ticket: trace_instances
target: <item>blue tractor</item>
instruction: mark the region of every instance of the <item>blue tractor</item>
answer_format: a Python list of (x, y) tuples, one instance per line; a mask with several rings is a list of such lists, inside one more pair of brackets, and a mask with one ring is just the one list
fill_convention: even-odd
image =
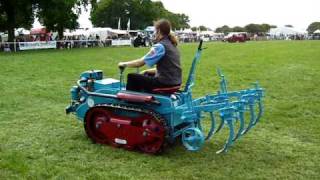
[[(73, 113), (84, 123), (84, 128), (88, 137), (95, 143), (111, 145), (117, 147), (121, 147), (132, 150), (139, 150), (145, 153), (154, 154), (161, 152), (167, 146), (179, 138), (187, 150), (196, 151), (202, 147), (205, 141), (210, 139), (213, 135), (220, 131), (224, 126), (228, 127), (229, 136), (221, 150), (216, 153), (226, 152), (232, 145), (235, 141), (245, 134), (258, 123), (263, 113), (263, 103), (264, 91), (256, 82), (252, 88), (236, 91), (227, 91), (227, 81), (222, 73), (218, 68), (218, 74), (221, 78), (220, 85), (220, 90), (215, 94), (193, 99), (192, 95), (196, 66), (200, 59), (201, 54), (203, 50), (201, 40), (192, 64), (186, 84), (183, 90), (178, 87), (174, 87), (154, 89), (153, 93), (135, 92), (126, 90), (123, 78), (124, 69), (120, 69), (120, 80), (109, 78), (104, 78), (102, 70), (93, 70), (82, 73), (76, 85), (71, 88), (71, 103), (66, 109), (66, 114)], [(220, 121), (218, 126), (215, 121)], [(208, 119), (210, 123), (205, 123)], [(210, 117), (205, 119), (206, 115)]]

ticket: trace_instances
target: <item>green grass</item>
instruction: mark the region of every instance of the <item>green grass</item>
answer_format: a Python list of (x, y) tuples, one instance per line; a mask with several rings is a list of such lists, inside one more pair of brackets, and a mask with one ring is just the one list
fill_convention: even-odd
[[(107, 77), (118, 78), (117, 63), (122, 60), (127, 60), (141, 57), (149, 49), (141, 48), (110, 48), (32, 51), (16, 53), (0, 53), (0, 179), (72, 179), (76, 178), (103, 179), (319, 179), (320, 175), (320, 53), (320, 41), (279, 41), (275, 42), (251, 42), (240, 44), (208, 43), (197, 70), (196, 83), (193, 93), (195, 97), (217, 92), (218, 88), (218, 78), (215, 71), (217, 67), (221, 67), (228, 79), (230, 91), (249, 87), (250, 83), (258, 80), (266, 90), (265, 106), (266, 110), (261, 122), (243, 138), (239, 140), (227, 154), (219, 155), (214, 154), (224, 143), (226, 133), (219, 134), (206, 143), (200, 152), (188, 152), (180, 144), (168, 149), (166, 153), (160, 156), (152, 156), (94, 144), (89, 141), (85, 134), (82, 123), (76, 121), (75, 116), (66, 116), (64, 110), (70, 99), (69, 90), (75, 83), (81, 72), (90, 69), (102, 69)], [(185, 80), (196, 48), (196, 44), (180, 45)]]

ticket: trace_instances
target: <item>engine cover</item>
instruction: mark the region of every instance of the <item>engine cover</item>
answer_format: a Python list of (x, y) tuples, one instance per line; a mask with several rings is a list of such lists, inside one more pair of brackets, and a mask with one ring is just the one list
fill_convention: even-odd
[(83, 72), (80, 76), (80, 79), (86, 79), (84, 80), (91, 79), (99, 80), (103, 79), (103, 71), (101, 70), (91, 70)]

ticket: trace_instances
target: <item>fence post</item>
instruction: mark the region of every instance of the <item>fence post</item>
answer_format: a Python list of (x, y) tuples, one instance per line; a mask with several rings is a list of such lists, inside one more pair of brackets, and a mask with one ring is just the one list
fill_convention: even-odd
[(16, 40), (15, 38), (13, 44), (14, 42), (14, 52), (16, 52)]

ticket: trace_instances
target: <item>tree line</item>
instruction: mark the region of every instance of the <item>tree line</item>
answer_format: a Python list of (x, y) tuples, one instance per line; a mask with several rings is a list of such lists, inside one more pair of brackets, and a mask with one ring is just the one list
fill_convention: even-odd
[[(87, 9), (88, 5), (91, 4), (91, 21), (95, 27), (108, 27), (117, 28), (118, 20), (120, 18), (124, 21), (131, 20), (131, 29), (141, 29), (153, 24), (154, 21), (160, 18), (168, 18), (172, 23), (173, 28), (189, 28), (189, 17), (184, 14), (178, 14), (167, 11), (161, 2), (154, 2), (150, 0), (100, 0), (98, 3), (97, 0), (0, 0), (0, 31), (8, 31), (8, 41), (14, 41), (14, 29), (22, 27), (29, 29), (31, 28), (35, 18), (39, 19), (40, 23), (44, 25), (49, 31), (57, 31), (60, 38), (62, 38), (65, 29), (75, 29), (79, 27), (77, 20), (83, 8)], [(122, 23), (122, 28), (126, 28), (126, 23)]]
[(154, 2), (150, 0), (100, 0), (95, 6), (93, 11), (91, 13), (91, 20), (93, 24), (98, 27), (108, 27), (117, 28), (119, 19), (123, 22), (126, 22), (121, 24), (121, 29), (127, 29), (127, 23), (130, 18), (130, 25), (131, 29), (142, 29), (148, 26), (153, 25), (153, 22), (158, 19), (163, 18), (169, 19), (174, 29), (189, 28), (189, 18), (186, 14), (173, 13), (165, 9), (164, 5), (159, 1)]
[[(174, 13), (167, 10), (160, 1), (142, 0), (100, 0), (98, 3), (97, 0), (0, 0), (0, 31), (8, 31), (8, 41), (14, 41), (14, 29), (21, 27), (28, 29), (31, 28), (35, 18), (39, 19), (40, 23), (44, 25), (49, 31), (57, 31), (61, 39), (65, 29), (75, 29), (79, 27), (77, 20), (83, 8), (87, 9), (88, 5), (91, 4), (91, 21), (95, 27), (108, 27), (117, 28), (119, 19), (122, 21), (121, 28), (126, 30), (127, 26), (127, 22), (130, 18), (130, 22), (131, 29), (142, 29), (147, 26), (152, 25), (154, 21), (161, 18), (165, 18), (171, 21), (173, 29), (179, 29), (190, 28), (189, 23), (189, 17), (185, 14)], [(214, 30), (222, 33), (235, 32), (264, 33), (277, 26), (266, 24), (249, 24), (243, 27), (238, 26), (232, 27), (225, 25)], [(314, 22), (309, 25), (307, 31), (312, 34), (316, 29), (320, 29), (320, 22)], [(199, 29), (202, 31), (211, 29), (204, 26), (191, 28), (195, 31)], [(293, 26), (287, 25), (288, 27)]]
[(79, 25), (77, 20), (81, 12), (81, 7), (87, 7), (91, 3), (92, 5), (96, 4), (96, 0), (0, 0), (0, 31), (8, 31), (8, 41), (14, 41), (14, 29), (21, 27), (29, 29), (31, 28), (35, 18), (38, 18), (39, 20), (48, 30), (57, 31), (59, 35), (59, 37), (63, 37), (63, 32), (65, 28), (72, 29), (76, 29)]
[(226, 34), (230, 32), (242, 32), (255, 33), (259, 34), (260, 33), (264, 33), (268, 32), (271, 28), (276, 28), (276, 26), (275, 25), (265, 24), (267, 23), (261, 24), (255, 24), (251, 23), (243, 27), (240, 26), (230, 27), (226, 25), (222, 26), (223, 27), (218, 27), (216, 30), (216, 32), (220, 33), (224, 33)]
[(310, 34), (319, 29), (320, 29), (320, 22), (314, 22), (310, 24), (307, 29), (308, 33)]
[[(255, 24), (251, 23), (243, 27), (238, 26), (232, 27), (225, 25), (216, 29), (215, 32), (219, 33), (223, 33), (226, 34), (230, 32), (246, 32), (254, 34), (263, 34), (269, 32), (270, 29), (272, 28), (276, 28), (277, 26), (264, 23), (265, 24)], [(313, 22), (308, 26), (307, 31), (310, 34), (314, 32), (315, 30), (320, 29), (320, 22)], [(286, 27), (293, 28), (293, 26), (289, 24), (287, 25), (284, 26)], [(202, 27), (204, 27), (203, 25)]]

